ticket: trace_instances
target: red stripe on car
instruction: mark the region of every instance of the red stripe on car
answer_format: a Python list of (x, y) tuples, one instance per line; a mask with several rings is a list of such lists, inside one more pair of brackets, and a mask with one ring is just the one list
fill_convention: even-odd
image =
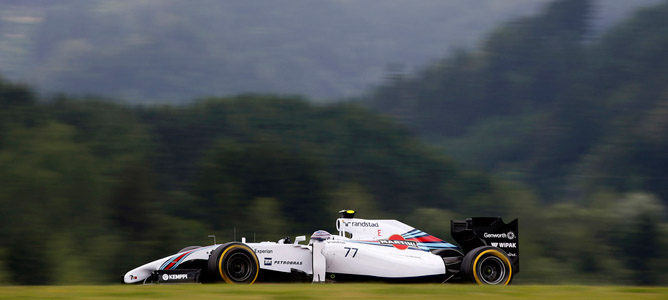
[(430, 235), (428, 236), (419, 237), (415, 238), (411, 238), (407, 239), (407, 240), (419, 242), (439, 242), (443, 241), (433, 236)]
[(179, 256), (175, 259), (168, 265), (165, 268), (165, 270), (168, 270), (181, 260), (181, 259), (192, 251), (188, 251)]

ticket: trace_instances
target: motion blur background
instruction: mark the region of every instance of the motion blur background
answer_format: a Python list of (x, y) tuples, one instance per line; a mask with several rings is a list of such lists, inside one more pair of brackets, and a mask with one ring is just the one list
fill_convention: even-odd
[(126, 270), (189, 245), (208, 244), (207, 234), (216, 234), (219, 241), (245, 236), (250, 240), (277, 240), (288, 235), (307, 235), (318, 229), (332, 230), (338, 209), (354, 208), (362, 218), (396, 218), (448, 240), (450, 219), (486, 215), (520, 219), (522, 271), (516, 283), (584, 283), (668, 285), (668, 0), (542, 0), (232, 1), (32, 1), (4, 0), (0, 4), (0, 284), (57, 284), (115, 282)]

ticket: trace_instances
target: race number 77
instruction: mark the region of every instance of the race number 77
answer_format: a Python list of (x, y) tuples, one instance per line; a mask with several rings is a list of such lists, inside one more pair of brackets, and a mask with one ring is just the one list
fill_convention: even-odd
[(345, 248), (343, 249), (347, 249), (346, 253), (344, 257), (348, 257), (349, 253), (350, 255), (351, 250), (353, 250), (353, 253), (351, 257), (355, 257), (358, 251), (358, 248), (343, 247)]

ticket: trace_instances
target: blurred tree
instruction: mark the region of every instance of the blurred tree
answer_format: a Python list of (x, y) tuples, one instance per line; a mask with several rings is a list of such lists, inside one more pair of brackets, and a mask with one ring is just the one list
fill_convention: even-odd
[(217, 228), (239, 226), (247, 221), (245, 213), (255, 198), (274, 198), (281, 202), (282, 212), (289, 221), (288, 231), (304, 230), (307, 223), (309, 227), (322, 225), (324, 213), (325, 193), (318, 165), (314, 160), (301, 154), (292, 152), (282, 145), (267, 143), (242, 144), (229, 140), (219, 140), (208, 152), (207, 158), (201, 164), (201, 173), (196, 184), (196, 192), (204, 201), (202, 205), (208, 208), (202, 218)]
[(112, 189), (112, 193), (109, 205), (111, 219), (114, 223), (114, 227), (119, 229), (121, 233), (132, 241), (138, 241), (147, 239), (152, 228), (156, 225), (154, 220), (155, 216), (153, 212), (156, 208), (157, 199), (150, 180), (150, 171), (145, 167), (135, 164), (126, 167), (118, 176), (118, 181)]
[[(246, 217), (247, 222), (240, 224), (239, 230), (245, 233), (248, 240), (267, 241), (275, 241), (289, 235), (285, 228), (290, 228), (289, 223), (284, 216), (284, 212), (281, 208), (281, 203), (274, 198), (262, 197), (258, 197), (251, 201), (250, 205), (243, 213)], [(294, 232), (295, 234), (306, 235), (311, 232)]]
[[(177, 107), (128, 107), (93, 98), (73, 99), (63, 95), (41, 102), (29, 88), (0, 80), (0, 211), (0, 280), (23, 284), (109, 282), (128, 269), (186, 246), (208, 244), (207, 233), (229, 240), (236, 225), (239, 237), (254, 231), (261, 240), (291, 233), (307, 234), (316, 228), (329, 228), (337, 210), (344, 208), (358, 209), (361, 217), (397, 218), (446, 239), (449, 219), (479, 215), (500, 215), (508, 220), (520, 216), (524, 282), (616, 283), (659, 284), (665, 283), (667, 223), (665, 217), (668, 120), (665, 62), (667, 2), (642, 12), (595, 40), (586, 35), (590, 1), (554, 1), (542, 14), (507, 24), (491, 34), (480, 51), (462, 51), (414, 76), (403, 75), (370, 95), (371, 106), (397, 116), (464, 162), (459, 166), (416, 138), (413, 132), (390, 119), (351, 103), (318, 106), (298, 97), (244, 95), (228, 99), (212, 98)], [(499, 180), (479, 169), (491, 171), (524, 184)], [(539, 203), (540, 195), (555, 203)], [(85, 51), (85, 44), (71, 44)]]
[(437, 237), (445, 240), (451, 243), (454, 243), (454, 239), (452, 239), (450, 232), (451, 228), (450, 223), (451, 220), (461, 220), (469, 216), (455, 213), (455, 212), (448, 210), (433, 208), (417, 208), (406, 215), (399, 218), (400, 220), (412, 226)]
[(44, 126), (29, 129), (17, 128), (9, 131), (7, 137), (7, 145), (0, 153), (0, 177), (4, 184), (0, 188), (0, 215), (5, 223), (1, 245), (8, 247), (6, 258), (8, 267), (13, 274), (12, 278), (18, 283), (29, 284), (42, 284), (51, 282), (53, 269), (68, 258), (52, 259), (48, 246), (51, 240), (59, 236), (55, 233), (66, 231), (75, 234), (77, 238), (84, 240), (99, 233), (104, 227), (104, 206), (97, 201), (104, 184), (95, 168), (96, 161), (84, 147), (74, 142), (74, 131), (71, 127), (56, 123), (49, 123)]
[(624, 261), (631, 272), (626, 279), (634, 284), (649, 285), (654, 285), (662, 283), (660, 279), (665, 271), (660, 261), (666, 257), (666, 250), (662, 244), (660, 224), (665, 218), (666, 209), (658, 199), (651, 195), (639, 193), (626, 195), (615, 208), (617, 213), (616, 231), (618, 236), (613, 241), (618, 254)]
[(5, 145), (6, 135), (12, 125), (29, 125), (33, 124), (40, 119), (37, 114), (34, 107), (36, 103), (36, 98), (33, 92), (27, 87), (7, 82), (0, 76), (0, 150)]
[(10, 83), (6, 81), (0, 76), (0, 107), (2, 110), (6, 110), (22, 106), (30, 106), (35, 104), (36, 100), (34, 95), (32, 91), (26, 87), (19, 85)]
[[(362, 101), (379, 112), (389, 113), (416, 130), (420, 135), (442, 147), (442, 151), (456, 158), (466, 166), (502, 174), (531, 186), (546, 200), (557, 201), (562, 197), (584, 197), (602, 183), (626, 191), (647, 189), (665, 199), (665, 166), (660, 143), (647, 141), (639, 131), (661, 132), (660, 111), (665, 98), (667, 36), (664, 31), (668, 6), (665, 2), (639, 11), (632, 17), (599, 36), (590, 35), (589, 31), (593, 10), (592, 1), (563, 0), (552, 2), (538, 15), (518, 19), (501, 26), (487, 37), (479, 50), (459, 52), (431, 65), (414, 75), (407, 75), (378, 87)], [(584, 191), (580, 185), (595, 187)]]
[[(349, 183), (341, 183), (331, 194), (328, 198), (329, 202), (327, 206), (329, 215), (333, 215), (337, 212), (344, 209), (351, 209), (357, 211), (357, 216), (365, 218), (387, 218), (387, 216), (383, 216), (376, 202), (377, 202), (372, 195), (367, 192), (364, 187), (357, 183), (347, 182)], [(326, 228), (332, 228), (330, 223)]]
[(600, 283), (620, 280), (623, 276), (622, 272), (626, 269), (618, 260), (610, 243), (609, 229), (612, 223), (609, 217), (609, 211), (593, 208), (586, 208), (564, 203), (565, 204), (555, 204), (538, 211), (536, 227), (521, 233), (523, 240), (522, 245), (528, 245), (530, 253), (537, 250), (533, 247), (538, 247), (540, 252), (534, 254), (544, 258), (540, 259), (530, 258), (534, 265), (525, 262), (523, 271), (527, 271), (535, 276), (563, 283)]

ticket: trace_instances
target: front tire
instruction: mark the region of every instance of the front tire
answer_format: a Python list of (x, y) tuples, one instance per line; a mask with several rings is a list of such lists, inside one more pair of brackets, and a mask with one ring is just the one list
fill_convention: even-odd
[(253, 284), (257, 278), (259, 273), (259, 263), (254, 251), (245, 244), (232, 242), (221, 245), (212, 252), (209, 258), (208, 265), (208, 269), (211, 277), (233, 284)]
[(506, 285), (510, 283), (512, 279), (512, 265), (506, 253), (501, 249), (495, 247), (483, 246), (474, 249), (465, 255), (461, 265), (461, 271), (464, 278), (480, 285)]

